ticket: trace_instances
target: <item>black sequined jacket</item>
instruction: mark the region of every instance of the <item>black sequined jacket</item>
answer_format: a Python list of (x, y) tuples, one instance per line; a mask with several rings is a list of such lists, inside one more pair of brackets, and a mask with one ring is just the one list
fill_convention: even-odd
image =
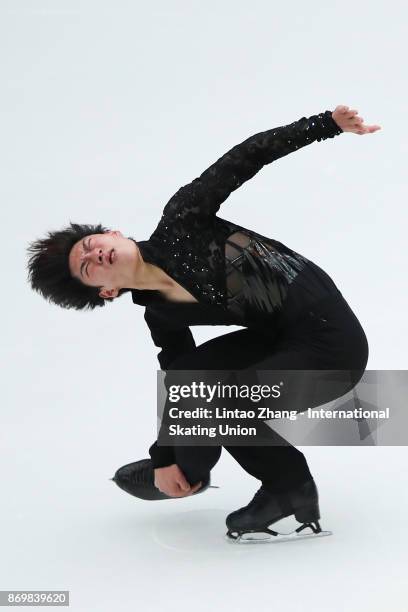
[[(132, 302), (146, 306), (144, 316), (155, 345), (161, 349), (157, 356), (162, 370), (171, 369), (171, 363), (179, 356), (197, 347), (189, 326), (200, 325), (236, 325), (259, 329), (273, 337), (285, 322), (294, 321), (310, 304), (315, 303), (329, 294), (340, 293), (330, 276), (316, 264), (280, 242), (217, 216), (220, 206), (234, 190), (251, 178), (265, 165), (313, 142), (332, 138), (343, 131), (332, 118), (331, 110), (308, 118), (304, 117), (292, 123), (255, 134), (231, 149), (193, 181), (179, 189), (165, 206), (159, 223), (148, 240), (136, 242), (145, 261), (158, 266), (196, 298), (197, 302), (172, 302), (164, 298), (158, 291), (132, 290)], [(157, 446), (156, 440), (149, 450), (153, 468), (163, 467), (175, 463), (173, 447)]]
[(307, 305), (316, 301), (326, 294), (339, 291), (333, 281), (320, 267), (280, 242), (222, 218), (216, 214), (229, 195), (257, 173), (265, 165), (313, 142), (332, 138), (343, 131), (332, 118), (331, 110), (320, 114), (302, 118), (292, 123), (255, 134), (228, 151), (197, 178), (177, 191), (165, 206), (160, 221), (148, 240), (136, 242), (145, 261), (158, 266), (196, 298), (198, 302), (170, 302), (157, 291), (143, 290), (132, 290), (133, 303), (145, 305), (145, 318), (156, 346), (161, 348), (158, 358), (161, 369), (165, 370), (181, 354), (196, 347), (190, 328), (193, 325), (237, 325), (261, 329), (273, 336), (284, 321), (297, 316)]

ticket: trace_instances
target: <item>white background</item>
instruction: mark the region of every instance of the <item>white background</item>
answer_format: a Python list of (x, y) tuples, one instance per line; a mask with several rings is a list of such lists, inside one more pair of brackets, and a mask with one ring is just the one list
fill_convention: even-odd
[[(129, 294), (95, 312), (66, 311), (48, 303), (30, 290), (26, 280), (26, 249), (28, 242), (69, 223), (102, 223), (140, 241), (154, 230), (167, 200), (233, 146), (253, 134), (346, 104), (358, 110), (367, 124), (380, 124), (383, 130), (371, 135), (344, 134), (305, 148), (266, 167), (225, 201), (218, 215), (279, 240), (314, 261), (331, 275), (366, 330), (370, 348), (368, 369), (405, 369), (407, 328), (406, 253), (406, 55), (407, 6), (397, 2), (338, 2), (200, 1), (2, 0), (0, 6), (0, 91), (1, 109), (2, 297), (1, 508), (1, 589), (69, 589), (74, 611), (248, 609), (290, 611), (407, 611), (406, 591), (407, 531), (406, 448), (303, 448), (320, 491), (323, 528), (335, 531), (333, 537), (294, 543), (240, 547), (224, 541), (226, 514), (248, 503), (259, 485), (225, 451), (213, 472), (213, 483), (221, 487), (192, 498), (150, 503), (130, 497), (108, 480), (120, 465), (144, 457), (156, 434), (156, 350), (144, 321), (142, 307), (132, 304)], [(192, 328), (197, 343), (235, 328)]]

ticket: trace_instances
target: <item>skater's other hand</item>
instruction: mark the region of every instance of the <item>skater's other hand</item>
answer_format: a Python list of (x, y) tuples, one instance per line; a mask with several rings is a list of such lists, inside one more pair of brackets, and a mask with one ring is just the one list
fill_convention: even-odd
[(358, 116), (358, 110), (350, 110), (349, 106), (338, 105), (332, 113), (332, 118), (344, 132), (352, 132), (361, 135), (374, 132), (382, 128), (378, 125), (364, 125), (364, 119)]
[(193, 486), (190, 486), (183, 473), (177, 464), (172, 464), (172, 465), (160, 468), (154, 468), (155, 479), (154, 484), (163, 493), (172, 497), (182, 497), (191, 495), (197, 491), (201, 486), (203, 482), (200, 482)]

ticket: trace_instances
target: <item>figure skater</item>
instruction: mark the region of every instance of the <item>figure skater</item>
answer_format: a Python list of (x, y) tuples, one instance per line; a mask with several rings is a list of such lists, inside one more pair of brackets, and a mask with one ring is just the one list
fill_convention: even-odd
[[(160, 368), (170, 374), (178, 370), (238, 370), (244, 373), (259, 370), (344, 370), (352, 372), (350, 389), (361, 379), (368, 361), (368, 342), (361, 324), (333, 280), (321, 267), (280, 242), (217, 216), (220, 205), (237, 189), (266, 165), (309, 144), (348, 132), (360, 135), (369, 134), (381, 129), (378, 125), (365, 125), (357, 110), (339, 104), (335, 109), (255, 134), (232, 148), (190, 183), (181, 187), (166, 204), (158, 224), (148, 240), (139, 241), (101, 226), (70, 223), (65, 229), (50, 232), (43, 238), (29, 244), (28, 278), (33, 289), (49, 301), (64, 308), (95, 309), (130, 291), (134, 303), (144, 306), (144, 317), (155, 345), (161, 349), (158, 355)], [(227, 515), (228, 537), (238, 541), (246, 534), (263, 532), (275, 539), (280, 535), (269, 527), (284, 517), (294, 516), (301, 524), (296, 533), (309, 526), (314, 534), (321, 532), (317, 489), (304, 455), (291, 444), (252, 446), (225, 445), (226, 449), (243, 468), (263, 484), (248, 505)], [(156, 440), (149, 449), (150, 458), (128, 464), (117, 470), (113, 480), (125, 491), (140, 498), (153, 500), (185, 497), (205, 491), (210, 485), (210, 472), (220, 457), (222, 446), (159, 445)], [(196, 346), (190, 327), (195, 325), (237, 325), (244, 328), (217, 337)], [(277, 203), (271, 203), (271, 216), (278, 211)]]

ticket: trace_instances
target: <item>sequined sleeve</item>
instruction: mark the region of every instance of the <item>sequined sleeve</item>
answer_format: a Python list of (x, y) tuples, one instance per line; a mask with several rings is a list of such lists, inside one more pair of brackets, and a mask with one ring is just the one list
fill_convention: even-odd
[(176, 215), (187, 221), (189, 217), (199, 215), (203, 217), (215, 214), (231, 193), (256, 174), (265, 165), (305, 146), (315, 141), (319, 141), (339, 135), (343, 131), (332, 118), (332, 112), (328, 110), (308, 118), (304, 117), (290, 124), (275, 128), (255, 134), (231, 149), (220, 158), (199, 176), (190, 183), (180, 188), (167, 203), (163, 211), (163, 218), (170, 218)]
[(144, 317), (150, 331), (152, 339), (155, 345), (161, 349), (157, 356), (161, 370), (167, 370), (170, 364), (180, 355), (192, 350), (196, 347), (195, 340), (189, 327), (184, 327), (177, 329), (167, 329), (164, 324), (149, 307), (146, 307)]

